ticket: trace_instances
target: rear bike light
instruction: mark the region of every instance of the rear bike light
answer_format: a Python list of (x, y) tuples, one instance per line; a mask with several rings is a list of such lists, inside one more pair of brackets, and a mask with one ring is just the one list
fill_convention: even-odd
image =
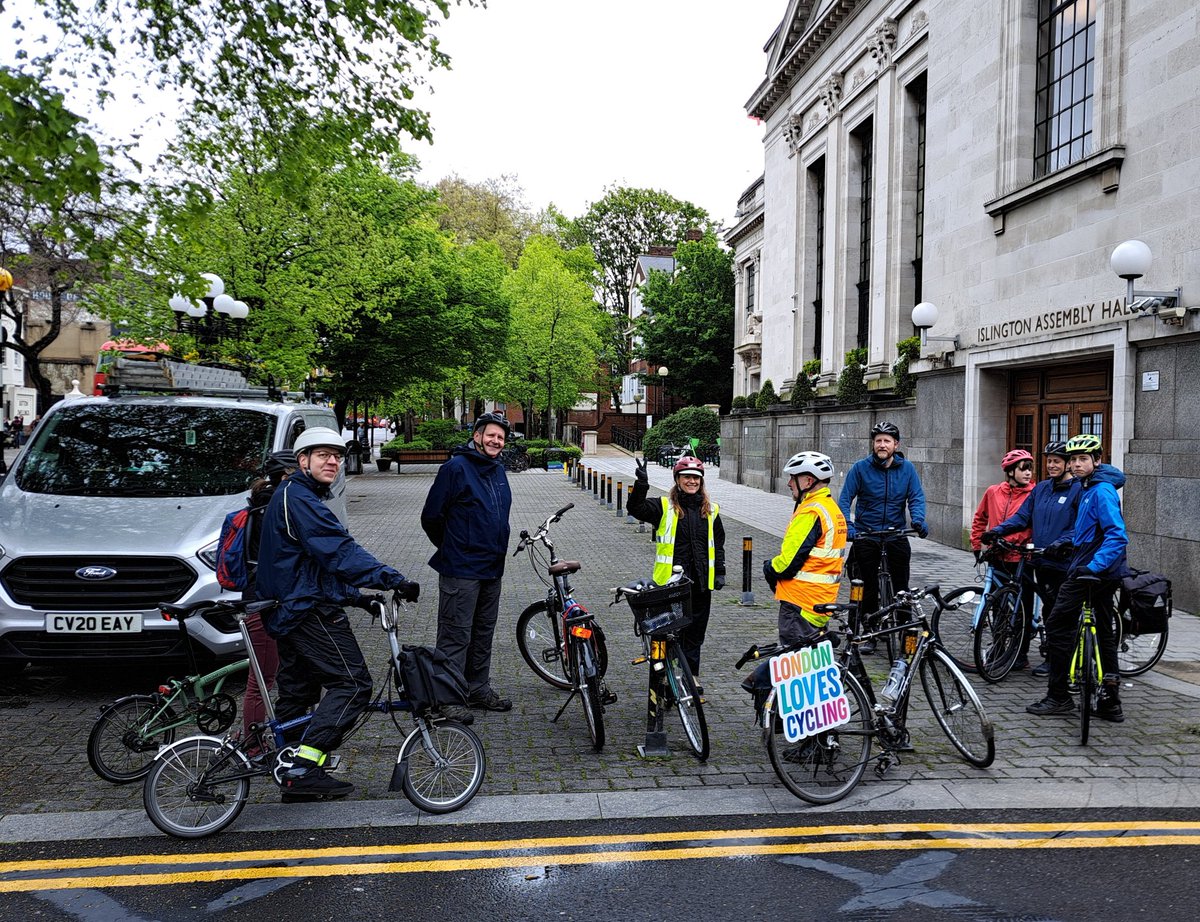
[(163, 620), (169, 622), (173, 620), (173, 616), (167, 612), (160, 610), (160, 614)]
[(590, 639), (593, 633), (592, 629), (582, 625), (573, 625), (570, 629), (571, 635), (583, 639)]

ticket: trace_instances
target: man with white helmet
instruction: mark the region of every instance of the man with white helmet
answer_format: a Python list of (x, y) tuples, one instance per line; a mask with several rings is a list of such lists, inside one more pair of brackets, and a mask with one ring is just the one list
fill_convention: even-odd
[(813, 606), (836, 601), (846, 551), (847, 535), (846, 520), (830, 492), (829, 484), (835, 472), (830, 457), (814, 451), (804, 451), (791, 456), (783, 469), (788, 476), (788, 486), (796, 505), (779, 554), (771, 560), (764, 561), (763, 573), (780, 604), (778, 627), (781, 644), (791, 644), (815, 638), (830, 616), (816, 613)]
[(339, 798), (351, 793), (354, 785), (332, 778), (324, 769), (329, 753), (340, 745), (343, 736), (369, 703), (373, 682), (343, 606), (359, 600), (357, 586), (395, 590), (405, 601), (417, 601), (420, 587), (358, 545), (325, 502), (344, 458), (344, 441), (333, 429), (318, 427), (303, 431), (293, 445), (298, 468), (273, 494), (264, 516), (259, 551), (256, 591), (260, 598), (278, 600), (280, 605), (264, 614), (265, 627), (277, 643), (279, 655), (277, 719), (287, 722), (314, 708), (292, 769), (285, 774), (282, 800), (289, 802)]

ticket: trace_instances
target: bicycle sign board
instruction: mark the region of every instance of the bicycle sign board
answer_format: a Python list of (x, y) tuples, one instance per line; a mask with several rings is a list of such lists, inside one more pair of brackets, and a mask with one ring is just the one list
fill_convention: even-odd
[(849, 703), (846, 697), (839, 667), (834, 661), (832, 643), (826, 640), (814, 647), (797, 650), (772, 657), (769, 661), (770, 675), (778, 703), (777, 714), (782, 722), (786, 738), (790, 743), (849, 722), (851, 717)]

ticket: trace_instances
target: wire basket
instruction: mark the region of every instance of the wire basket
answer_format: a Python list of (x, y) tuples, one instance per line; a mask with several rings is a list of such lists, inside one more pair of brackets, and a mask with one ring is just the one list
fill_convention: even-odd
[(661, 636), (671, 633), (676, 633), (692, 622), (691, 602), (692, 584), (690, 580), (685, 579), (677, 583), (625, 596), (633, 612), (638, 634), (653, 636)]

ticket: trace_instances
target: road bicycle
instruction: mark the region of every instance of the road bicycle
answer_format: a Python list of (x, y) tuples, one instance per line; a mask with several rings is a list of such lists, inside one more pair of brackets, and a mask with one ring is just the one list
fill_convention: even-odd
[[(978, 674), (986, 681), (993, 684), (1002, 681), (1011, 671), (1021, 653), (1026, 631), (1025, 591), (1033, 577), (1026, 572), (1044, 552), (1031, 543), (1017, 544), (998, 536), (987, 553), (990, 560), (1008, 550), (1020, 555), (1015, 570), (1010, 574), (994, 565), (990, 565), (986, 584), (991, 590), (985, 592), (983, 604), (976, 609), (972, 625), (973, 641), (973, 663)], [(1046, 655), (1044, 626), (1040, 606), (1035, 600), (1029, 627), (1037, 635), (1042, 657)]]
[[(892, 580), (886, 546), (889, 541), (919, 536), (917, 531), (910, 529), (886, 528), (872, 531), (861, 531), (856, 529), (854, 541), (866, 541), (878, 543), (881, 551), (877, 573), (878, 601), (880, 611), (886, 608), (896, 599), (895, 590)], [(895, 659), (897, 652), (897, 638), (892, 635), (885, 635), (884, 640), (889, 662)]]
[[(662, 714), (673, 707), (678, 713), (690, 750), (699, 761), (706, 761), (710, 751), (709, 733), (703, 706), (703, 697), (684, 654), (678, 633), (691, 622), (692, 581), (682, 575), (682, 567), (676, 567), (676, 574), (662, 587), (647, 578), (615, 589), (613, 604), (626, 599), (634, 615), (635, 632), (642, 640), (644, 654), (632, 661), (634, 666), (649, 662), (652, 677), (665, 673), (665, 683), (651, 680), (648, 724), (654, 724), (650, 731), (661, 730)], [(662, 701), (657, 698), (656, 686), (661, 689)]]
[(1104, 675), (1093, 607), (1093, 592), (1100, 582), (1099, 577), (1081, 576), (1078, 580), (1086, 585), (1086, 592), (1079, 616), (1074, 646), (1069, 668), (1068, 679), (1069, 684), (1077, 687), (1080, 699), (1079, 712), (1079, 735), (1080, 745), (1086, 745), (1089, 738), (1091, 718), (1097, 707)]
[(88, 762), (99, 777), (114, 784), (127, 784), (142, 778), (149, 772), (158, 749), (175, 741), (177, 730), (194, 726), (202, 733), (216, 735), (223, 733), (233, 724), (238, 712), (237, 700), (223, 691), (226, 680), (247, 671), (249, 659), (236, 661), (203, 675), (199, 673), (187, 622), (195, 613), (231, 626), (238, 613), (246, 612), (246, 603), (238, 601), (220, 601), (195, 608), (177, 608), (160, 612), (165, 621), (177, 620), (190, 667), (190, 674), (182, 679), (171, 677), (153, 693), (127, 695), (103, 707), (89, 734), (87, 746)]
[[(939, 642), (925, 612), (924, 604), (945, 605), (937, 585), (918, 590), (900, 590), (891, 606), (858, 619), (861, 587), (853, 588), (850, 603), (817, 605), (814, 610), (831, 616), (830, 626), (817, 641), (815, 662), (820, 664), (822, 654), (838, 667), (835, 674), (825, 676), (829, 688), (841, 687), (846, 701), (837, 725), (788, 742), (785, 721), (795, 718), (794, 684), (773, 685), (769, 692), (756, 694), (756, 709), (771, 763), (784, 786), (798, 798), (813, 804), (831, 804), (847, 796), (862, 778), (871, 760), (880, 778), (909, 748), (909, 709), (915, 676), (919, 675), (924, 695), (940, 728), (965, 761), (982, 769), (992, 764), (995, 756), (994, 728), (971, 684)], [(887, 683), (876, 693), (860, 654), (860, 645), (889, 633), (894, 635), (904, 655), (895, 662)], [(751, 660), (793, 653), (813, 644), (751, 646), (736, 664), (739, 669)], [(826, 726), (838, 722), (824, 711), (819, 713)], [(906, 622), (887, 624), (892, 615)], [(878, 745), (879, 752), (872, 756), (872, 745)]]
[[(215, 834), (232, 824), (247, 803), (251, 779), (266, 776), (282, 787), (287, 771), (293, 767), (298, 747), (287, 743), (309, 723), (311, 714), (279, 722), (269, 697), (264, 700), (267, 721), (252, 724), (245, 737), (193, 736), (161, 749), (144, 781), (143, 800), (147, 815), (157, 828), (174, 837), (193, 839)], [(365, 597), (363, 601), (388, 637), (389, 661), (380, 688), (355, 727), (375, 712), (389, 714), (397, 729), (401, 729), (398, 714), (408, 713), (415, 723), (399, 747), (388, 791), (401, 790), (412, 804), (429, 813), (440, 814), (460, 809), (476, 795), (486, 772), (486, 758), (481, 741), (469, 727), (441, 715), (433, 703), (415, 704), (403, 684), (402, 655), (397, 628), (397, 607), (404, 605), (397, 598)], [(260, 687), (266, 687), (245, 623), (246, 616), (274, 605), (272, 601), (251, 603), (236, 616)], [(187, 608), (163, 604), (161, 609), (179, 617)]]
[[(605, 744), (604, 712), (606, 706), (617, 700), (604, 681), (608, 658), (604, 632), (594, 616), (574, 599), (569, 577), (583, 567), (579, 561), (559, 559), (550, 535), (550, 526), (560, 521), (563, 514), (574, 507), (573, 502), (554, 513), (531, 535), (523, 529), (513, 557), (527, 551), (535, 575), (547, 588), (547, 597), (526, 607), (517, 620), (517, 643), (522, 656), (533, 672), (553, 687), (572, 692), (552, 721), (558, 721), (575, 696), (580, 698), (593, 748), (599, 752)], [(549, 557), (540, 552), (539, 545), (547, 549)]]

